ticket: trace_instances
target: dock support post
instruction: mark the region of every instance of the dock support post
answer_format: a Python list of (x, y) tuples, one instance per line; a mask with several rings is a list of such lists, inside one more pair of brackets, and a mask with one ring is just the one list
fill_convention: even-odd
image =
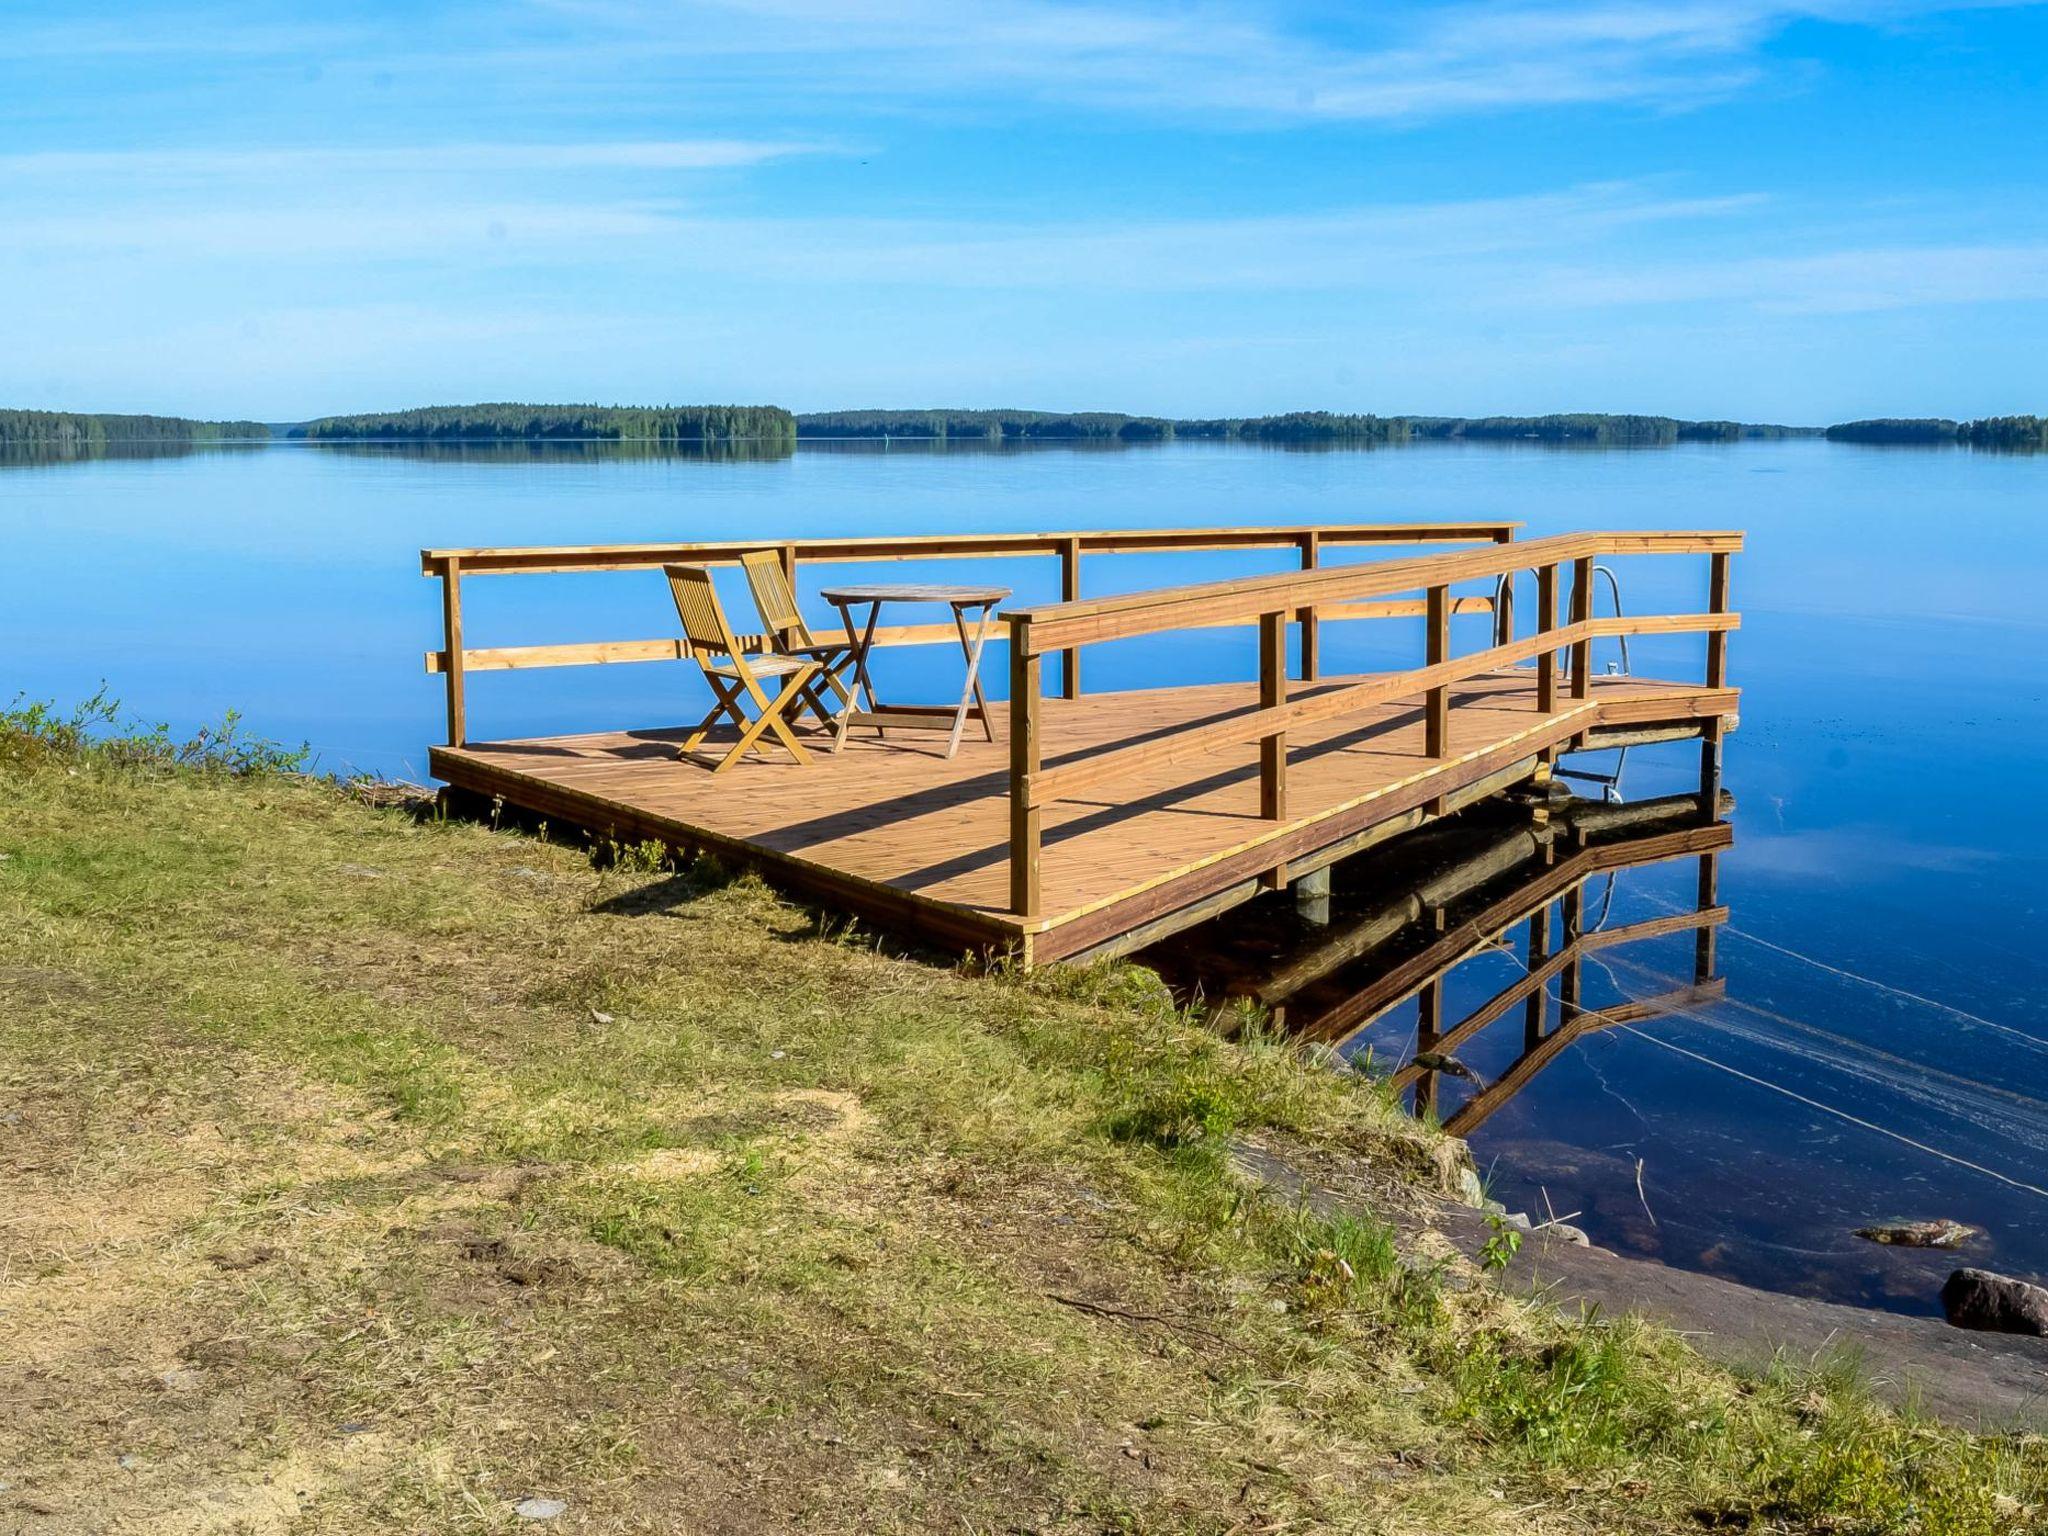
[[(1590, 556), (1575, 560), (1571, 609), (1571, 620), (1574, 625), (1587, 624), (1592, 617), (1594, 562)], [(1590, 696), (1591, 666), (1591, 639), (1587, 637), (1579, 640), (1572, 645), (1571, 696), (1576, 700), (1584, 700)]]
[(1028, 918), (1037, 916), (1041, 906), (1042, 809), (1035, 803), (1035, 779), (1040, 769), (1041, 659), (1032, 649), (1029, 620), (1013, 617), (1009, 622), (1010, 682), (1009, 713), (1010, 777), (1010, 904), (1016, 914)]
[[(1061, 601), (1066, 602), (1078, 601), (1081, 595), (1080, 573), (1081, 555), (1081, 541), (1076, 537), (1065, 540), (1060, 552), (1061, 574)], [(1060, 697), (1074, 700), (1080, 696), (1080, 660), (1078, 647), (1071, 646), (1060, 652)]]
[[(1296, 616), (1299, 629), (1299, 675), (1302, 681), (1315, 681), (1319, 675), (1319, 621), (1315, 607), (1298, 608)], [(1320, 530), (1310, 530), (1300, 536), (1301, 569), (1306, 572), (1319, 567)]]
[(1324, 927), (1330, 922), (1332, 881), (1331, 866), (1325, 866), (1297, 877), (1292, 883), (1297, 912), (1304, 921), (1313, 926)]
[[(1537, 632), (1547, 636), (1557, 628), (1559, 567), (1552, 562), (1537, 569)], [(1554, 649), (1546, 649), (1539, 654), (1537, 662), (1537, 707), (1540, 713), (1549, 714), (1556, 708), (1557, 657)]]
[(466, 713), (464, 647), (460, 589), (461, 573), (459, 558), (449, 556), (442, 569), (447, 729), (447, 745), (460, 748), (466, 742)]
[[(1287, 689), (1286, 656), (1286, 614), (1284, 610), (1260, 615), (1259, 698), (1261, 710), (1278, 708), (1286, 703)], [(1286, 761), (1288, 739), (1284, 730), (1269, 732), (1260, 739), (1260, 816), (1270, 821), (1285, 820), (1287, 812)], [(1284, 863), (1267, 873), (1265, 883), (1269, 889), (1281, 889), (1287, 881), (1287, 872)]]

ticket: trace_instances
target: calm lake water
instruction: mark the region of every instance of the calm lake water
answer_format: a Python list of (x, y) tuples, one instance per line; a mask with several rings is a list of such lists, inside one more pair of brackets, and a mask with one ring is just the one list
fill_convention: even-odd
[[(2043, 942), (2048, 724), (2048, 459), (1798, 441), (1604, 452), (1466, 445), (1308, 453), (1219, 445), (1005, 451), (829, 445), (756, 461), (564, 448), (532, 452), (276, 447), (54, 464), (0, 463), (0, 697), (82, 698), (105, 682), (134, 715), (187, 730), (237, 708), (259, 734), (312, 744), (322, 768), (423, 778), (425, 746), (441, 733), (441, 690), (419, 658), (438, 642), (438, 585), (417, 574), (422, 546), (1479, 517), (1521, 519), (1528, 534), (1606, 527), (1742, 527), (1750, 536), (1734, 577), (1745, 626), (1730, 647), (1743, 724), (1726, 751), (1738, 842), (1723, 861), (1725, 1002), (1575, 1043), (1477, 1131), (1473, 1149), (1511, 1207), (1574, 1213), (1597, 1242), (1785, 1289), (1925, 1312), (1954, 1257), (1876, 1248), (1847, 1233), (1877, 1218), (1949, 1216), (1988, 1229), (1968, 1260), (2039, 1278), (2048, 1270), (2048, 946)], [(489, 674), (470, 682), (471, 735), (480, 738), (676, 722), (697, 714), (703, 694), (683, 667), (654, 665)], [(474, 580), (464, 591), (471, 646), (664, 636), (675, 623), (658, 575)], [(1248, 677), (1249, 637), (1221, 631), (1106, 648), (1086, 664), (1090, 689), (1137, 685), (1160, 674)], [(1089, 594), (1285, 567), (1279, 554), (1118, 558), (1086, 567)], [(1683, 941), (1586, 972), (1590, 1006), (1686, 980), (1690, 944)], [(1611, 920), (1629, 922), (1693, 903), (1691, 865), (1628, 870), (1616, 880)], [(1416, 659), (1419, 624), (1326, 629), (1327, 671)], [(1704, 560), (1625, 565), (1630, 610), (1698, 606)], [(1692, 788), (1698, 749), (1686, 744), (1631, 753), (1623, 788), (1631, 799)], [(1636, 670), (1697, 676), (1698, 637), (1637, 644)], [(978, 568), (1035, 599), (1056, 596), (1050, 561)], [(1454, 977), (1447, 1018), (1477, 1005), (1512, 972)], [(1465, 1053), (1489, 1077), (1520, 1047), (1512, 1028)], [(906, 681), (941, 658), (897, 651), (885, 663)], [(1398, 1027), (1375, 1058), (1400, 1057)]]

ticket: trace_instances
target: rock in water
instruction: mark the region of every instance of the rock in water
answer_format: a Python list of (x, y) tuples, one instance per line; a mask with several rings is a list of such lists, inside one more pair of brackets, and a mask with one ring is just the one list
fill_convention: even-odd
[(1419, 1051), (1410, 1058), (1410, 1064), (1431, 1071), (1440, 1072), (1470, 1081), (1476, 1088), (1483, 1090), (1486, 1086), (1480, 1075), (1456, 1057), (1433, 1051)]
[(1856, 1230), (1854, 1235), (1882, 1245), (1948, 1249), (1960, 1247), (1967, 1240), (1978, 1235), (1980, 1230), (1950, 1219), (1876, 1225)]
[(1941, 1298), (1949, 1324), (1978, 1331), (2048, 1336), (2048, 1289), (1981, 1269), (1966, 1268), (1955, 1271), (1942, 1288)]

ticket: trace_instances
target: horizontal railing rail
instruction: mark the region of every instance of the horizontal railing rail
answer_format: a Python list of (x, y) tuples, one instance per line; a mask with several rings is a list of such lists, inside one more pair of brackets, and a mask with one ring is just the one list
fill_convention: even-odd
[[(1425, 756), (1440, 760), (1448, 754), (1451, 685), (1524, 662), (1536, 662), (1535, 707), (1543, 715), (1557, 709), (1559, 651), (1570, 652), (1569, 689), (1574, 701), (1589, 698), (1592, 641), (1603, 636), (1696, 633), (1707, 635), (1706, 687), (1725, 687), (1727, 637), (1741, 622), (1728, 606), (1730, 562), (1743, 543), (1740, 532), (1688, 532), (1568, 534), (1506, 544), (1489, 550), (1428, 555), (1007, 610), (1002, 616), (1010, 631), (1010, 905), (1027, 918), (1039, 912), (1044, 809), (1051, 803), (1141, 772), (1199, 761), (1231, 746), (1258, 742), (1261, 816), (1286, 820), (1288, 732), (1412, 696), (1424, 702)], [(1047, 761), (1041, 709), (1041, 659), (1086, 644), (1212, 625), (1251, 622), (1260, 626), (1258, 702), (1237, 713), (1132, 744)], [(1290, 616), (1327, 611), (1332, 604), (1389, 598), (1420, 590), (1426, 617), (1425, 664), (1288, 698), (1284, 628)], [(1632, 554), (1705, 554), (1710, 558), (1708, 611), (1595, 618), (1591, 610), (1594, 560)], [(1536, 573), (1537, 615), (1534, 633), (1514, 639), (1511, 603), (1501, 617), (1504, 641), (1454, 659), (1449, 646), (1454, 582), (1511, 578), (1526, 570)], [(1570, 616), (1560, 623), (1558, 608), (1562, 571), (1572, 569)]]
[[(743, 554), (776, 552), (793, 587), (799, 564), (979, 558), (1057, 558), (1063, 598), (1080, 601), (1082, 557), (1092, 555), (1280, 549), (1297, 550), (1302, 571), (1319, 569), (1325, 549), (1512, 542), (1520, 525), (1509, 521), (1477, 520), (1161, 529), (1084, 530), (1048, 533), (989, 533), (559, 546), (425, 549), (420, 554), (422, 575), (442, 581), (443, 645), (422, 657), (426, 672), (445, 678), (449, 744), (461, 745), (466, 738), (466, 675), (471, 672), (682, 660), (693, 655), (687, 641), (677, 637), (471, 648), (463, 643), (462, 584), (470, 577), (654, 570), (672, 563), (735, 565)], [(1420, 601), (1329, 603), (1299, 614), (1301, 676), (1313, 679), (1318, 667), (1318, 627), (1322, 621), (1413, 616), (1423, 612)], [(956, 633), (948, 623), (880, 627), (873, 643), (888, 646), (950, 643)], [(1077, 649), (1062, 650), (1061, 695), (1080, 695)], [(1460, 612), (1492, 611), (1491, 596), (1461, 597)], [(759, 653), (772, 645), (766, 635), (741, 633), (741, 648)]]

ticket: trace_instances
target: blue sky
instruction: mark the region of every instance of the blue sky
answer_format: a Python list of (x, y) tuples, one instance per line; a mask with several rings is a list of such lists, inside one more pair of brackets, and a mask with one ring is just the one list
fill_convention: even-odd
[(1603, 408), (1814, 423), (1861, 415), (2048, 411), (2041, 358), (2048, 355), (2048, 6), (1846, 1), (1407, 5), (754, 0), (688, 5), (639, 0), (86, 8), (0, 2), (0, 404), (292, 418), (476, 399), (778, 402), (798, 408), (951, 404), (1223, 414), (1314, 408), (1455, 414)]

